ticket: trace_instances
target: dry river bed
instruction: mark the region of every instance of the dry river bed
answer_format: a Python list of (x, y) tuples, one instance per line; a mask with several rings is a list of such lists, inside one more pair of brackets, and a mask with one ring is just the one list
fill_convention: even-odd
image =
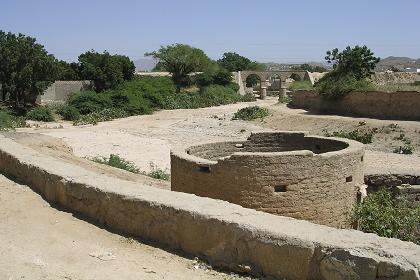
[[(262, 131), (271, 129), (308, 131), (313, 134), (323, 135), (325, 130), (330, 131), (378, 128), (381, 132), (375, 134), (373, 144), (366, 145), (365, 168), (366, 173), (395, 173), (420, 175), (420, 122), (394, 121), (308, 114), (305, 110), (291, 109), (282, 104), (277, 104), (275, 97), (268, 100), (192, 110), (177, 110), (156, 112), (152, 115), (138, 116), (101, 123), (95, 126), (74, 127), (70, 122), (47, 123), (32, 123), (33, 127), (21, 129), (4, 134), (20, 143), (50, 155), (94, 171), (156, 187), (170, 189), (170, 183), (95, 163), (85, 158), (116, 154), (135, 163), (141, 170), (148, 171), (151, 163), (162, 169), (170, 169), (170, 150), (204, 142), (246, 139), (252, 131)], [(214, 271), (193, 260), (118, 235), (52, 207), (27, 187), (12, 182), (0, 175), (0, 279), (207, 279), (249, 279)], [(269, 108), (271, 115), (263, 120), (248, 122), (230, 120), (237, 109), (257, 104)], [(410, 138), (416, 149), (415, 155), (401, 155), (392, 153), (393, 147), (399, 144), (400, 140), (396, 140), (401, 133)], [(399, 125), (392, 131), (381, 129), (390, 125)]]

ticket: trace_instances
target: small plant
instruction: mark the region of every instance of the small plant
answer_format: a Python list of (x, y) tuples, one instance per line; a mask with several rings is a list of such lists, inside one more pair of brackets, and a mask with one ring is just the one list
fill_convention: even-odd
[(384, 191), (378, 191), (380, 192), (369, 194), (368, 196), (362, 203), (353, 208), (349, 216), (351, 223), (355, 225), (360, 230), (364, 232), (375, 233), (380, 236), (392, 238), (398, 238), (405, 241), (411, 241), (420, 244), (419, 236), (415, 234), (420, 221), (420, 207), (414, 204), (404, 200), (394, 200), (390, 192)]
[(47, 122), (51, 122), (54, 121), (54, 118), (52, 110), (48, 107), (44, 106), (38, 106), (40, 107), (36, 107), (27, 113), (26, 118), (30, 120)]
[(102, 164), (108, 165), (117, 168), (125, 170), (134, 173), (140, 173), (140, 170), (136, 167), (134, 163), (130, 161), (128, 161), (122, 158), (117, 154), (111, 154), (109, 158), (103, 157), (96, 157), (91, 160), (93, 161)]
[(403, 154), (413, 154), (415, 147), (409, 142), (405, 142), (403, 145), (398, 147), (393, 150), (394, 153)]
[(153, 178), (161, 180), (170, 180), (170, 175), (167, 171), (165, 168), (165, 170), (161, 169), (152, 163), (150, 163), (151, 171), (146, 174), (144, 175), (146, 175)]
[(255, 119), (267, 117), (269, 114), (269, 112), (267, 108), (262, 108), (258, 106), (251, 106), (253, 107), (249, 107), (243, 108), (237, 111), (234, 115), (232, 119), (235, 120), (239, 120), (237, 119), (244, 120), (253, 120)]
[(122, 118), (127, 116), (127, 114), (124, 110), (111, 108), (107, 108), (109, 109), (104, 109), (100, 111), (81, 116), (81, 117), (74, 121), (73, 120), (73, 125), (83, 125), (90, 124), (95, 125), (99, 122), (108, 121), (119, 118)]
[(376, 133), (376, 129), (372, 129), (367, 131), (362, 131), (357, 129), (349, 132), (341, 130), (330, 133), (328, 131), (324, 131), (324, 135), (328, 137), (336, 137), (345, 138), (353, 140), (360, 142), (364, 144), (368, 144), (372, 143), (374, 134)]
[(287, 104), (291, 102), (292, 100), (292, 98), (290, 96), (286, 95), (282, 96), (281, 97), (279, 100), (280, 103)]
[(77, 108), (76, 108), (72, 106), (64, 106), (58, 110), (58, 113), (62, 116), (64, 120), (73, 121), (75, 121), (79, 119), (81, 115)]
[(365, 126), (367, 124), (366, 121), (360, 121), (358, 124), (359, 128), (361, 126)]
[(309, 81), (293, 81), (293, 82), (289, 84), (288, 89), (292, 91), (301, 90), (313, 90), (314, 88), (311, 82)]

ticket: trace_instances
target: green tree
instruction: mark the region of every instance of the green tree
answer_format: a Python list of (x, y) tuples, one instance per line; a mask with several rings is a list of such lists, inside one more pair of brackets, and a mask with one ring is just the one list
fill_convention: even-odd
[(15, 107), (29, 103), (35, 104), (36, 98), (41, 93), (54, 81), (57, 62), (53, 55), (49, 54), (41, 44), (36, 43), (36, 39), (19, 33), (18, 35), (9, 32), (6, 33), (0, 30), (0, 79), (2, 100), (4, 101), (8, 98), (14, 102)]
[(251, 60), (234, 52), (227, 52), (223, 54), (222, 58), (217, 61), (220, 66), (226, 69), (231, 72), (243, 71), (244, 70), (250, 70), (263, 71), (265, 68), (265, 66), (261, 64)]
[(309, 64), (305, 63), (298, 66), (293, 66), (292, 69), (295, 70), (301, 70), (311, 72), (327, 72), (327, 69), (321, 66), (313, 66)]
[(158, 60), (158, 64), (159, 66), (172, 74), (172, 78), (176, 86), (176, 91), (180, 92), (181, 87), (189, 80), (189, 74), (193, 72), (205, 71), (208, 67), (211, 61), (205, 53), (200, 49), (183, 44), (172, 44), (174, 45), (163, 46), (158, 50), (150, 53), (146, 53), (145, 56), (151, 56)]
[(108, 89), (114, 88), (125, 80), (133, 80), (135, 69), (134, 63), (126, 56), (120, 55), (112, 55), (105, 51), (104, 53), (99, 53), (92, 50), (82, 54), (79, 57), (79, 68), (81, 79), (94, 80), (95, 90), (98, 92)]
[(336, 48), (330, 51), (327, 51), (325, 59), (328, 63), (333, 65), (334, 71), (340, 76), (344, 76), (350, 74), (356, 78), (356, 80), (361, 80), (370, 76), (375, 68), (377, 63), (380, 61), (380, 58), (375, 57), (373, 52), (366, 46), (356, 46), (352, 49), (349, 45), (346, 49), (341, 52)]
[(61, 60), (57, 62), (57, 74), (56, 79), (59, 80), (80, 80), (78, 65), (77, 63), (68, 63), (65, 61)]

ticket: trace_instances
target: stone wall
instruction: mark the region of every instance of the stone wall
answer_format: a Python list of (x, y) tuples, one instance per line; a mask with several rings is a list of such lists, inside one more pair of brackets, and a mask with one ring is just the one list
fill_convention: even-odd
[(420, 80), (420, 73), (395, 72), (375, 72), (371, 77), (372, 82), (383, 85), (386, 84), (410, 84)]
[(289, 106), (296, 108), (300, 108), (312, 111), (324, 113), (331, 113), (345, 115), (386, 119), (420, 120), (420, 92), (395, 92), (391, 93), (383, 92), (352, 92), (339, 99), (328, 99), (315, 92), (309, 91), (295, 91), (292, 96), (292, 100)]
[(375, 235), (351, 230), (340, 230), (293, 219), (260, 212), (221, 201), (149, 187), (96, 173), (37, 152), (0, 135), (0, 172), (24, 184), (28, 185), (49, 201), (57, 204), (75, 213), (81, 214), (99, 223), (124, 233), (157, 243), (164, 247), (181, 250), (193, 256), (199, 256), (216, 266), (257, 275), (264, 275), (279, 279), (297, 280), (304, 279), (361, 279), (365, 280), (388, 279), (420, 279), (418, 272), (420, 265), (420, 246), (395, 239), (382, 238)]
[(172, 153), (171, 158), (171, 186), (172, 190), (228, 201), (246, 207), (274, 214), (292, 217), (335, 227), (347, 227), (347, 214), (356, 201), (358, 188), (363, 184), (363, 146), (358, 142), (311, 136), (306, 136), (300, 132), (284, 132), (272, 133), (253, 133), (247, 141), (212, 143), (187, 148), (186, 152)]
[(55, 81), (51, 86), (47, 88), (43, 94), (39, 96), (37, 101), (40, 103), (57, 102), (64, 102), (68, 99), (71, 94), (85, 90), (91, 90), (93, 87), (93, 82), (86, 80), (81, 81)]

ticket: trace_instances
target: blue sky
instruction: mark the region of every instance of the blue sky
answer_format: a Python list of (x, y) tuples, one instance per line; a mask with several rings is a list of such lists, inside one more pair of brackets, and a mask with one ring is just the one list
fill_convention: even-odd
[(91, 49), (99, 51), (107, 50), (113, 53), (126, 54), (135, 60), (142, 57), (145, 52), (152, 51), (163, 45), (175, 43), (186, 43), (202, 49), (212, 58), (216, 59), (227, 51), (233, 51), (258, 61), (292, 62), (315, 61), (323, 60), (325, 51), (336, 47), (342, 48), (348, 45), (365, 44), (381, 57), (393, 55), (420, 58), (420, 0), (302, 0), (298, 1), (268, 0), (137, 0), (101, 0), (0, 0), (0, 29), (5, 31), (20, 32), (34, 37), (58, 58), (70, 61), (76, 60), (79, 54)]

